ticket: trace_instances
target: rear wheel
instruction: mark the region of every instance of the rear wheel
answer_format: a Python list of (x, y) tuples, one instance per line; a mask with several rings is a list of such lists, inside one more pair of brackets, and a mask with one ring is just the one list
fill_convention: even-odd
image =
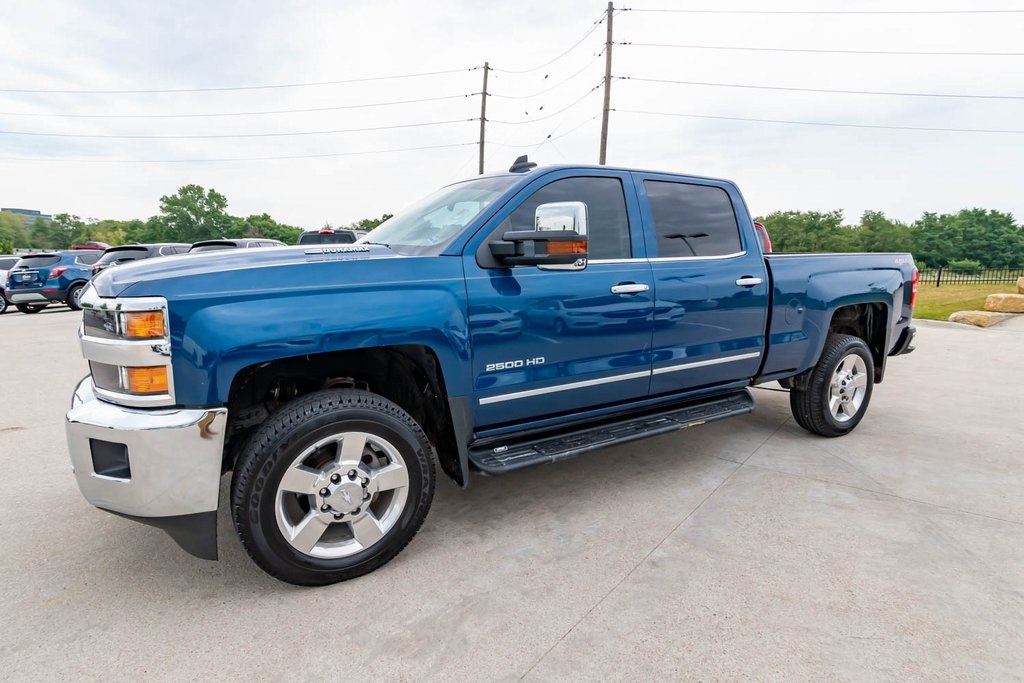
[(9, 305), (5, 297), (0, 293), (0, 314), (6, 313)]
[(793, 388), (790, 392), (792, 414), (800, 426), (813, 433), (828, 437), (835, 437), (847, 434), (857, 426), (865, 414), (872, 394), (874, 373), (873, 359), (870, 350), (862, 339), (851, 335), (829, 334), (817, 365), (811, 370), (804, 389)]
[(45, 308), (46, 308), (47, 304), (16, 304), (16, 308), (21, 312), (26, 314), (30, 314), (37, 313)]
[(425, 519), (432, 500), (435, 478), (431, 447), (419, 425), (399, 406), (366, 390), (321, 391), (296, 399), (275, 415), (252, 436), (237, 464), (232, 484), (232, 512), (236, 528), (249, 555), (266, 572), (283, 581), (301, 585), (324, 585), (358, 577), (389, 562), (409, 543)]
[(82, 292), (84, 288), (84, 284), (74, 284), (68, 291), (66, 301), (68, 307), (75, 311), (81, 310), (80, 300)]

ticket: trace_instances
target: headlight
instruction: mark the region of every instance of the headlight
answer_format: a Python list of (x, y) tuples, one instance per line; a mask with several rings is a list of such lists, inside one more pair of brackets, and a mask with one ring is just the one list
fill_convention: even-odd
[(83, 354), (89, 364), (97, 396), (112, 402), (137, 407), (171, 405), (175, 403), (166, 299), (156, 297), (146, 297), (115, 299), (99, 298), (91, 286), (84, 291), (80, 302), (83, 309), (83, 322), (80, 335)]

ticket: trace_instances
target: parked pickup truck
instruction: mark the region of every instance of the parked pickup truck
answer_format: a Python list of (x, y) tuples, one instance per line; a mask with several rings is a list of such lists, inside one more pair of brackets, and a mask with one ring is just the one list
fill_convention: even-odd
[[(216, 510), (228, 504), (242, 545), (261, 569), (286, 582), (317, 586), (364, 575), (394, 558), (415, 535), (431, 506), (437, 467), (462, 487), (474, 472), (497, 475), (752, 411), (750, 386), (776, 381), (788, 388), (795, 421), (812, 433), (832, 438), (849, 433), (861, 421), (889, 357), (910, 351), (917, 273), (910, 254), (764, 255), (740, 191), (729, 181), (607, 167), (537, 167), (521, 158), (509, 171), (449, 185), (386, 222), (355, 244), (235, 250), (130, 263), (99, 274), (82, 295), (81, 346), (92, 373), (77, 386), (66, 422), (70, 455), (80, 489), (93, 506), (165, 529), (184, 549), (201, 558), (217, 559)], [(220, 479), (231, 471), (230, 500), (220, 501)]]

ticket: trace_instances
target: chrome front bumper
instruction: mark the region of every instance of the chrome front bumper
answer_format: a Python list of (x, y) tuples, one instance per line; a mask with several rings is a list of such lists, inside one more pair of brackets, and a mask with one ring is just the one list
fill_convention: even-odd
[[(91, 377), (85, 377), (75, 390), (71, 408), (66, 417), (66, 433), (72, 467), (81, 492), (92, 505), (114, 513), (163, 528), (185, 549), (199, 556), (216, 559), (216, 524), (224, 438), (227, 416), (227, 408), (195, 409), (159, 408), (144, 409), (123, 407), (98, 399), (95, 395)], [(212, 523), (212, 558), (210, 532)]]

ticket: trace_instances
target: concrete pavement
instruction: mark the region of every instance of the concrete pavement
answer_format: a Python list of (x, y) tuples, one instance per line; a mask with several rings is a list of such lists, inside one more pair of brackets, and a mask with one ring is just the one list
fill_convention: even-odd
[(1024, 320), (986, 330), (943, 324), (920, 323), (917, 353), (892, 360), (886, 382), (876, 388), (869, 414), (854, 435), (829, 441), (804, 432), (790, 420), (786, 393), (757, 389), (758, 410), (754, 414), (499, 478), (476, 477), (466, 492), (442, 481), (423, 531), (395, 561), (367, 577), (323, 589), (295, 588), (266, 577), (246, 558), (224, 509), (220, 513), (220, 563), (198, 561), (179, 550), (164, 533), (93, 509), (81, 498), (70, 472), (61, 423), (72, 386), (87, 370), (76, 348), (77, 315), (56, 307), (32, 316), (15, 313), (0, 317), (3, 368), (0, 378), (0, 670), (6, 680), (255, 679), (513, 680), (854, 679), (1003, 680), (1024, 678), (1024, 465), (1019, 384), (1024, 374)]

